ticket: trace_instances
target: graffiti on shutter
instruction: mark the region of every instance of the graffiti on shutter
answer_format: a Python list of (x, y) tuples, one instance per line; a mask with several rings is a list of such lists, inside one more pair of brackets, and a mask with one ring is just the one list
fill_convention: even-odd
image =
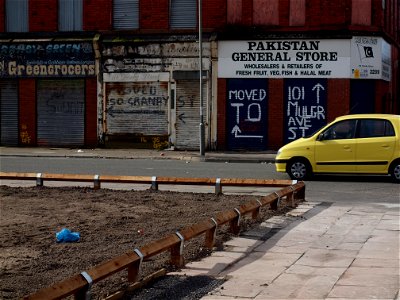
[(267, 146), (267, 103), (268, 99), (267, 84), (267, 80), (263, 79), (229, 79), (227, 87), (227, 134), (228, 150), (265, 150)]
[(125, 144), (140, 148), (155, 148), (159, 149), (168, 147), (168, 82), (128, 82), (126, 83), (107, 83), (106, 88), (106, 144), (111, 145)]
[[(200, 122), (200, 101), (199, 80), (177, 80), (176, 95), (176, 148), (184, 150), (198, 150), (200, 146), (199, 126)], [(206, 119), (207, 105), (207, 83), (203, 82), (203, 113), (204, 123), (207, 123)]]
[(84, 127), (85, 105), (84, 80), (79, 79), (75, 80), (70, 79), (68, 80), (39, 80), (37, 90), (37, 108), (38, 112), (37, 127), (37, 144), (40, 146), (80, 146), (84, 145)]
[(292, 79), (285, 79), (284, 89), (285, 105), (285, 130), (284, 135), (286, 144), (299, 138), (311, 135), (312, 134), (326, 124), (327, 83), (327, 79), (301, 79), (296, 78)]

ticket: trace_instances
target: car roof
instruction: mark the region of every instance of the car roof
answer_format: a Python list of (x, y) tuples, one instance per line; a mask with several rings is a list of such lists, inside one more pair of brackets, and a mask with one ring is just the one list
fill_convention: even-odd
[(400, 115), (390, 114), (350, 114), (348, 115), (344, 115), (336, 118), (336, 120), (356, 119), (360, 119), (360, 118), (364, 119), (373, 118), (394, 119), (400, 119)]

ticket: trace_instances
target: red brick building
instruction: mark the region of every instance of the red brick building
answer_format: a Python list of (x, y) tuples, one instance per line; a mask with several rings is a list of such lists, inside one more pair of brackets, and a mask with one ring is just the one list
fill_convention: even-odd
[(177, 149), (199, 149), (200, 106), (205, 126), (205, 145), (207, 150), (246, 150), (259, 151), (278, 148), (289, 141), (311, 133), (337, 116), (352, 113), (400, 113), (399, 62), (400, 37), (399, 32), (399, 0), (350, 0), (340, 1), (316, 0), (202, 0), (202, 7), (202, 98), (199, 87), (198, 4), (196, 0), (0, 0), (0, 55), (1, 145), (90, 147), (99, 146), (147, 147), (158, 148), (173, 146)]

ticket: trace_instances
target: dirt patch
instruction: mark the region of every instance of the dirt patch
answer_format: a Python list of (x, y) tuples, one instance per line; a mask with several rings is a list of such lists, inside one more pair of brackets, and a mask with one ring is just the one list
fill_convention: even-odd
[[(261, 196), (223, 195), (196, 193), (184, 193), (161, 191), (127, 191), (71, 187), (61, 188), (39, 187), (19, 188), (0, 186), (1, 223), (0, 242), (0, 299), (13, 299), (22, 297), (93, 267), (112, 258), (161, 238), (185, 227), (214, 216), (219, 212), (228, 210)], [(94, 299), (103, 297), (127, 285), (127, 272), (121, 272), (94, 285), (92, 295)], [(204, 243), (204, 236), (185, 242), (185, 260), (190, 261), (199, 259), (209, 254), (208, 250), (202, 248)], [(164, 267), (168, 268), (169, 253), (159, 255), (150, 262), (143, 263), (141, 275), (145, 276)], [(80, 232), (81, 240), (75, 243), (57, 243), (55, 234), (63, 228), (67, 228), (74, 232)], [(231, 237), (224, 225), (218, 232), (217, 246)], [(263, 209), (258, 221), (280, 213)], [(242, 226), (249, 228), (257, 221), (246, 218)]]

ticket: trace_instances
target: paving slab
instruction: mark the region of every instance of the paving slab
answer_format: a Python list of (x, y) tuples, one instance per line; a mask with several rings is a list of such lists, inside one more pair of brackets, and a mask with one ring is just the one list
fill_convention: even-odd
[(347, 270), (346, 270), (342, 277), (338, 280), (337, 285), (346, 286), (352, 286), (375, 287), (379, 287), (386, 286), (394, 288), (399, 290), (399, 285), (400, 279), (399, 275), (398, 268), (371, 268), (351, 267)]
[(370, 287), (366, 286), (349, 286), (335, 285), (332, 290), (328, 295), (328, 299), (335, 299), (339, 298), (348, 299), (394, 299), (398, 289), (393, 287), (381, 286), (377, 287), (377, 286)]
[(296, 264), (308, 266), (321, 267), (346, 267), (350, 266), (356, 256), (358, 251), (352, 250), (337, 250), (315, 249), (309, 249), (296, 263)]
[(283, 298), (312, 299), (323, 299), (328, 295), (335, 283), (339, 277), (339, 275), (333, 276), (317, 275), (289, 274), (286, 273), (281, 275), (259, 295), (254, 299), (279, 299)]

